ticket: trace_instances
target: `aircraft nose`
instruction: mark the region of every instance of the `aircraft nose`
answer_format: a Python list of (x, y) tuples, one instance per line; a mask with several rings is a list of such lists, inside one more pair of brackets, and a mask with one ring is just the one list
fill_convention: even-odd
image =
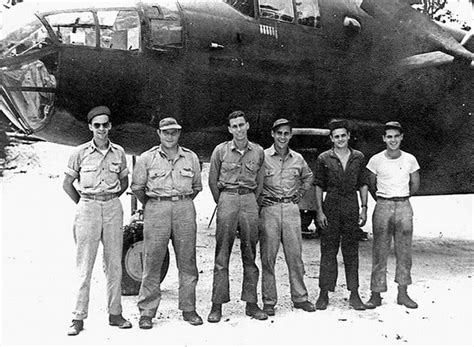
[(57, 81), (54, 74), (58, 64), (58, 56), (57, 49), (52, 42), (44, 25), (36, 16), (30, 6), (21, 4), (2, 12), (2, 29), (0, 33), (0, 111), (20, 130), (30, 133), (44, 126), (49, 119), (54, 103)]
[(57, 83), (55, 76), (49, 72), (43, 61), (38, 59), (30, 62), (22, 62), (0, 68), (0, 109), (7, 118), (20, 130), (26, 133), (31, 133), (45, 125), (48, 121), (54, 105), (55, 95)]

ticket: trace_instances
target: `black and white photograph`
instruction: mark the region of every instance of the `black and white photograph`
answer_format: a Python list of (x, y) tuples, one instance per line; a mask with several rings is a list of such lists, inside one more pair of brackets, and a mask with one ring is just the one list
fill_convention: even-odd
[(0, 345), (7, 345), (427, 345), (473, 346), (473, 322), (474, 231), (473, 227), (474, 1), (466, 0), (2, 0), (0, 6), (0, 214), (1, 235)]

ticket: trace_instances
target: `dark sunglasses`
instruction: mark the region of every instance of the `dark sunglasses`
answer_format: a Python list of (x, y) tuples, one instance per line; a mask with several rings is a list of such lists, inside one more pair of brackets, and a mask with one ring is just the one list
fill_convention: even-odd
[(106, 129), (110, 128), (111, 124), (110, 122), (107, 122), (103, 123), (93, 123), (92, 126), (96, 129), (98, 129), (102, 126)]

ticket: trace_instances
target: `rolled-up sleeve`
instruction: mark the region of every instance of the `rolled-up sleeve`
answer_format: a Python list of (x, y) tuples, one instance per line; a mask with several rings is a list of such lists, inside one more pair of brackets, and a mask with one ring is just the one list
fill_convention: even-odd
[(202, 191), (203, 187), (202, 186), (201, 171), (201, 167), (199, 163), (199, 160), (196, 154), (193, 153), (193, 171), (195, 172), (192, 183), (192, 187), (193, 191)]
[(134, 191), (141, 190), (145, 191), (147, 180), (147, 176), (146, 159), (144, 156), (140, 156), (137, 160), (135, 164), (135, 166), (133, 170), (132, 179), (131, 190)]
[(323, 160), (321, 156), (318, 156), (317, 161), (316, 159), (316, 164), (315, 168), (313, 185), (318, 186), (325, 190), (327, 185), (327, 176), (326, 167)]
[(217, 185), (219, 176), (221, 163), (220, 152), (220, 146), (217, 146), (214, 150), (211, 156), (210, 163), (209, 175), (208, 180), (209, 185), (211, 188), (214, 187), (217, 189)]
[(119, 174), (119, 179), (123, 179), (124, 177), (128, 176), (129, 172), (127, 165), (126, 156), (124, 151), (122, 150), (120, 151), (121, 163), (121, 167), (120, 165), (121, 170)]
[(309, 190), (313, 181), (313, 173), (307, 163), (303, 158), (302, 160), (303, 162), (301, 172), (301, 185), (299, 189), (299, 193), (303, 195), (305, 194), (307, 190)]
[(79, 177), (81, 159), (80, 156), (80, 152), (79, 150), (75, 150), (71, 155), (69, 158), (68, 162), (67, 167), (64, 172), (66, 174), (76, 179), (80, 178)]
[(366, 167), (366, 160), (364, 156), (363, 155), (361, 159), (361, 163), (359, 167), (358, 178), (358, 188), (360, 188), (366, 185), (368, 186), (368, 173)]

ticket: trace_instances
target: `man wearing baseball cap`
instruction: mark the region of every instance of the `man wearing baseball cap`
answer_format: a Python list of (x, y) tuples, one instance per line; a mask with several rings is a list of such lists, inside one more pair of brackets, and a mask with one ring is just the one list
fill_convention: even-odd
[(178, 142), (182, 128), (174, 118), (169, 117), (160, 120), (158, 133), (160, 140), (160, 144), (141, 154), (137, 161), (133, 172), (131, 188), (133, 192), (144, 207), (144, 255), (143, 276), (138, 298), (138, 306), (140, 313), (139, 328), (148, 330), (154, 326), (152, 320), (155, 316), (161, 299), (160, 281), (161, 270), (170, 238), (175, 251), (179, 276), (179, 309), (182, 310), (183, 319), (193, 325), (199, 325), (203, 323), (201, 318), (196, 311), (196, 286), (198, 279), (198, 272), (196, 262), (196, 213), (193, 200), (202, 189), (200, 165), (197, 155), (189, 149), (179, 146)]
[(386, 149), (372, 157), (366, 166), (369, 172), (369, 191), (376, 201), (373, 217), (373, 237), (371, 287), (372, 294), (365, 306), (371, 310), (382, 304), (381, 292), (387, 292), (386, 274), (387, 268), (387, 260), (390, 249), (391, 239), (394, 239), (396, 262), (395, 282), (398, 283), (398, 289), (397, 304), (413, 309), (418, 307), (417, 303), (410, 298), (407, 293), (407, 286), (412, 283), (410, 272), (412, 263), (411, 247), (413, 232), (413, 211), (409, 199), (418, 189), (420, 182), (419, 171), (420, 167), (416, 159), (413, 155), (401, 150), (400, 146), (404, 136), (401, 124), (395, 121), (385, 123), (383, 139), (386, 145)]
[[(68, 195), (77, 205), (77, 209), (74, 224), (74, 239), (76, 243), (76, 264), (78, 275), (78, 291), (75, 309), (73, 313), (73, 320), (68, 332), (69, 336), (77, 335), (83, 330), (84, 320), (88, 315), (88, 308), (91, 276), (99, 244), (102, 240), (104, 253), (103, 257), (107, 284), (107, 296), (109, 319), (109, 324), (123, 329), (132, 327), (131, 323), (122, 317), (121, 294), (121, 287), (122, 269), (121, 265), (123, 238), (123, 211), (119, 196), (128, 188), (128, 172), (124, 150), (120, 146), (113, 143), (108, 138), (109, 132), (112, 126), (109, 118), (111, 113), (107, 106), (99, 106), (91, 109), (87, 116), (89, 128), (93, 135), (93, 140), (77, 147), (70, 157), (63, 182), (63, 188)], [(73, 184), (78, 179), (77, 191)]]
[(271, 134), (275, 143), (264, 151), (265, 156), (264, 163), (260, 172), (261, 177), (260, 181), (263, 183), (262, 192), (258, 199), (260, 207), (260, 244), (262, 268), (262, 283), (263, 311), (270, 316), (275, 316), (275, 306), (277, 302), (277, 292), (275, 274), (275, 264), (280, 243), (283, 245), (286, 263), (289, 271), (289, 276), (291, 299), (295, 308), (310, 312), (315, 312), (315, 305), (308, 301), (308, 294), (304, 279), (304, 264), (302, 258), (302, 245), (301, 224), (298, 203), (303, 195), (310, 187), (314, 176), (302, 155), (289, 148), (289, 142), (292, 137), (292, 128), (288, 119), (277, 119), (273, 124)]

